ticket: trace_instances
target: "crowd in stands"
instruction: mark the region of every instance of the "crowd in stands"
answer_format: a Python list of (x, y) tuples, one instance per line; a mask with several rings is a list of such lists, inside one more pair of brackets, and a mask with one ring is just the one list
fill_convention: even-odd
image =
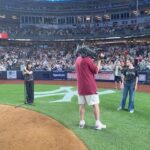
[[(66, 42), (62, 42), (56, 43), (55, 42), (50, 45), (41, 47), (42, 46), (22, 47), (14, 46), (0, 47), (0, 71), (11, 70), (22, 70), (27, 60), (29, 60), (32, 62), (34, 70), (48, 70), (46, 71), (56, 70), (60, 71), (65, 70), (71, 71), (74, 70), (74, 63), (76, 58), (76, 54), (75, 50), (78, 43)], [(140, 44), (130, 45), (126, 44), (100, 45), (97, 43), (89, 42), (85, 44), (87, 44), (92, 47), (100, 48), (105, 55), (107, 59), (102, 62), (102, 70), (105, 71), (113, 71), (116, 60), (124, 61), (126, 56), (131, 55), (134, 59), (135, 57), (136, 67), (140, 70), (144, 71), (146, 70), (150, 70), (150, 45)]]
[(34, 48), (32, 47), (10, 47), (0, 48), (0, 70), (22, 70), (24, 67), (25, 63), (29, 60), (32, 62), (34, 70), (60, 70), (68, 70), (72, 68), (73, 64), (74, 55), (73, 54), (74, 47), (71, 44), (71, 48), (68, 43), (67, 45), (58, 43), (60, 44), (58, 46), (57, 44), (53, 44), (52, 47), (43, 48), (39, 47)]
[(1, 24), (0, 28), (0, 32), (4, 32), (8, 33), (9, 37), (15, 39), (25, 39), (42, 40), (59, 39), (78, 38), (87, 38), (99, 37), (103, 38), (112, 37), (119, 37), (139, 35), (150, 34), (150, 23), (145, 23), (147, 24), (143, 24), (123, 25), (121, 26), (115, 25), (112, 27), (105, 25), (105, 27), (100, 27), (96, 24), (92, 26), (88, 25), (88, 24), (83, 26), (81, 25), (75, 25), (74, 28), (67, 28), (63, 29), (59, 28), (59, 29), (50, 28), (48, 29), (35, 26), (31, 26), (21, 27), (19, 25), (15, 24), (11, 24), (11, 26), (6, 24)]

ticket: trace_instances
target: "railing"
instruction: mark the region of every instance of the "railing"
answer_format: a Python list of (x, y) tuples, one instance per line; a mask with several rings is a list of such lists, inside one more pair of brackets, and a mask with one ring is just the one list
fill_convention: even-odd
[(97, 33), (93, 33), (89, 34), (90, 33), (84, 34), (79, 33), (70, 35), (69, 34), (67, 35), (48, 35), (50, 36), (44, 35), (31, 35), (33, 36), (25, 35), (9, 35), (10, 39), (29, 39), (37, 41), (45, 41), (54, 40), (71, 39), (87, 39), (102, 38), (106, 38), (111, 37), (111, 38), (115, 37), (119, 37), (122, 38), (128, 36), (146, 36), (150, 35), (150, 29), (147, 29), (143, 31), (139, 31), (135, 30), (134, 31), (130, 30), (127, 30), (117, 31), (110, 33), (112, 32), (108, 33), (110, 32), (105, 33), (101, 32)]

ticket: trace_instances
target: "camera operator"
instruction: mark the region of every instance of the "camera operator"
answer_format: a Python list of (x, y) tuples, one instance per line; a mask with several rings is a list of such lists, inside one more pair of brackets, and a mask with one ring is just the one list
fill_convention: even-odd
[(25, 88), (25, 103), (30, 104), (32, 104), (34, 100), (34, 86), (33, 75), (32, 66), (31, 62), (27, 62), (27, 64), (23, 71), (24, 78), (25, 82), (24, 80)]
[[(95, 129), (102, 130), (100, 129), (106, 128), (106, 125), (102, 124), (100, 120), (100, 115), (99, 100), (99, 96), (97, 93), (97, 87), (96, 82), (94, 76), (95, 73), (96, 75), (99, 71), (101, 67), (101, 60), (99, 59), (97, 60), (97, 64), (95, 64), (93, 59), (92, 59), (96, 54), (95, 52), (89, 49), (89, 47), (85, 46), (84, 48), (83, 46), (78, 48), (77, 47), (78, 58), (76, 59), (75, 66), (77, 75), (77, 79), (78, 97), (78, 102), (79, 106), (80, 118), (79, 126), (80, 128), (84, 128), (85, 124), (84, 115), (85, 117), (85, 105), (86, 103), (89, 105), (93, 106), (93, 110), (95, 118)], [(102, 55), (101, 55), (102, 57), (104, 56)]]

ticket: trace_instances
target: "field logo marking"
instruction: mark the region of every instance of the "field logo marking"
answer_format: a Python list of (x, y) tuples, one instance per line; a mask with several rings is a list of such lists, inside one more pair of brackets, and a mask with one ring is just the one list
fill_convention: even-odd
[[(68, 87), (59, 87), (58, 89), (50, 91), (39, 92), (35, 92), (34, 95), (35, 99), (38, 98), (48, 97), (62, 95), (62, 98), (61, 99), (53, 100), (54, 101), (50, 100), (49, 103), (60, 102), (71, 102), (71, 100), (73, 96), (77, 96), (77, 91), (74, 91), (73, 88), (75, 87), (70, 87), (70, 86)], [(106, 91), (96, 92), (100, 95), (102, 95), (115, 93), (115, 91), (111, 90), (104, 90)]]

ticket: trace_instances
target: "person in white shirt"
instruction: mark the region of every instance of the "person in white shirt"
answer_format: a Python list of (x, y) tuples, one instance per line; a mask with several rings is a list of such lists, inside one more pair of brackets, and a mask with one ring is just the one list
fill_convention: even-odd
[[(115, 87), (116, 89), (120, 89), (121, 85), (121, 71), (122, 69), (121, 64), (119, 60), (117, 60), (114, 67), (114, 74), (115, 80), (114, 78), (115, 82)], [(119, 88), (118, 86), (119, 84)]]

